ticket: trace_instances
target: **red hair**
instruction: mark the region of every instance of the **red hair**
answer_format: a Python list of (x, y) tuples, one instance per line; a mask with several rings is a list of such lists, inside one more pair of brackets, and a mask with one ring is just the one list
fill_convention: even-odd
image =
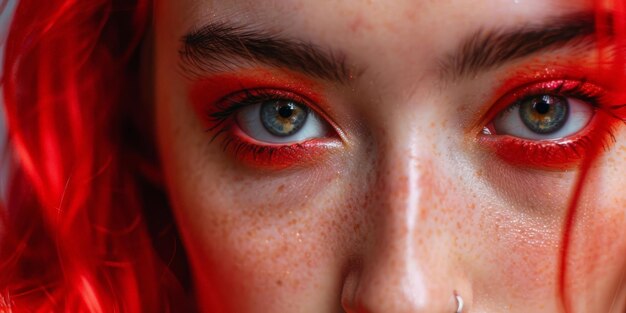
[[(5, 62), (4, 95), (11, 145), (17, 160), (10, 175), (10, 191), (6, 207), (0, 210), (0, 312), (141, 312), (188, 311), (194, 308), (185, 305), (188, 280), (184, 252), (176, 247), (179, 243), (166, 200), (154, 169), (158, 167), (151, 129), (150, 104), (142, 100), (139, 69), (141, 53), (138, 48), (148, 25), (151, 5), (147, 0), (20, 0), (8, 38)], [(575, 223), (578, 195), (593, 160), (584, 161), (564, 225), (564, 244), (559, 281), (565, 311), (570, 311), (566, 289), (566, 265), (571, 227)], [(610, 33), (612, 42), (626, 43), (626, 15), (623, 0), (611, 3), (613, 19), (609, 21), (598, 8), (599, 39)], [(622, 83), (626, 61), (623, 49), (618, 49), (614, 64), (606, 69)], [(620, 110), (615, 117), (626, 119), (626, 110)]]
[[(150, 229), (145, 216), (161, 218), (167, 202), (150, 181), (150, 166), (156, 166), (149, 124), (138, 125), (139, 121), (149, 120), (149, 108), (142, 104), (139, 74), (140, 53), (138, 47), (148, 25), (151, 6), (148, 0), (119, 1), (83, 0), (20, 0), (7, 41), (5, 62), (4, 93), (10, 141), (18, 161), (11, 175), (9, 198), (2, 214), (0, 259), (0, 312), (146, 312), (181, 311), (184, 291), (170, 269), (152, 245), (155, 239), (167, 258), (172, 258), (176, 250), (171, 218)], [(132, 115), (135, 111), (143, 115), (135, 119)]]

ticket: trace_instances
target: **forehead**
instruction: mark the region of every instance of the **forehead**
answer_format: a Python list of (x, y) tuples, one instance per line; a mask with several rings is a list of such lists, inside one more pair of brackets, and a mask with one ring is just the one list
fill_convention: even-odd
[[(374, 0), (345, 0), (325, 1), (303, 0), (237, 0), (219, 1), (191, 0), (176, 1), (172, 0), (158, 0), (159, 3), (171, 8), (170, 12), (176, 15), (189, 26), (208, 20), (223, 19), (260, 24), (266, 27), (279, 26), (286, 32), (317, 31), (319, 37), (334, 37), (337, 33), (327, 32), (331, 30), (357, 34), (364, 33), (383, 35), (390, 40), (408, 34), (418, 38), (443, 33), (453, 35), (461, 31), (472, 31), (471, 27), (503, 26), (531, 22), (535, 19), (543, 19), (553, 16), (591, 8), (594, 2), (590, 0), (453, 0), (396, 0), (392, 1)], [(349, 41), (358, 38), (343, 38)]]

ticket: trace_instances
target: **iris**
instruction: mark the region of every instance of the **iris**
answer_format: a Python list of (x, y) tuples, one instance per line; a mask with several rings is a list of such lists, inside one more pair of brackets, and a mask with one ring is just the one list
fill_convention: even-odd
[(545, 95), (532, 96), (521, 101), (519, 111), (520, 117), (525, 126), (532, 131), (538, 134), (548, 134), (555, 133), (563, 127), (567, 121), (569, 116), (569, 103), (565, 97), (545, 94)]
[(293, 134), (299, 131), (306, 122), (308, 115), (308, 108), (293, 101), (285, 100), (272, 100), (262, 104), (260, 112), (260, 116), (262, 124), (267, 131), (276, 136), (285, 137)]

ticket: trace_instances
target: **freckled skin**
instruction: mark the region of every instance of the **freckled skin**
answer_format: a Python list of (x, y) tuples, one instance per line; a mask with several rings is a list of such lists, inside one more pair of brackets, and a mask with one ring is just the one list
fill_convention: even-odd
[[(539, 64), (544, 60), (534, 56), (450, 85), (440, 82), (436, 66), (439, 57), (457, 46), (468, 32), (477, 27), (505, 27), (587, 7), (587, 1), (393, 1), (238, 1), (156, 0), (154, 20), (156, 127), (162, 164), (173, 209), (190, 260), (197, 297), (204, 312), (455, 312), (454, 291), (463, 297), (466, 312), (562, 312), (558, 291), (559, 256), (567, 205), (577, 170), (545, 170), (512, 165), (479, 144), (474, 124), (488, 110), (504, 77), (523, 70), (528, 63)], [(203, 119), (188, 98), (192, 82), (181, 72), (178, 61), (179, 39), (190, 29), (212, 20), (240, 21), (280, 30), (282, 35), (341, 51), (353, 62), (367, 69), (346, 86), (319, 81), (323, 100), (330, 106), (328, 114), (345, 135), (338, 151), (320, 156), (304, 166), (273, 170), (240, 163), (204, 130)], [(626, 251), (626, 192), (626, 127), (619, 126), (614, 134), (616, 142), (603, 152), (589, 173), (572, 230), (567, 283), (574, 312), (624, 312), (626, 293), (622, 283)], [(554, 51), (546, 59), (566, 66), (572, 61)], [(251, 64), (244, 64), (236, 72), (245, 72)], [(576, 61), (586, 59), (578, 53)]]

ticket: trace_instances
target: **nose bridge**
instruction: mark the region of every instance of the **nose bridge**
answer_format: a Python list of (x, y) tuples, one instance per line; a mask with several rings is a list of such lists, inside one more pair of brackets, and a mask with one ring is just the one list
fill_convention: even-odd
[(431, 237), (432, 230), (440, 225), (429, 223), (428, 218), (435, 211), (433, 193), (436, 183), (436, 179), (433, 175), (433, 163), (430, 155), (433, 151), (424, 151), (422, 147), (429, 144), (424, 141), (420, 142), (416, 135), (409, 138), (396, 140), (389, 145), (386, 149), (382, 149), (381, 160), (378, 164), (381, 168), (372, 192), (376, 194), (375, 201), (370, 209), (377, 214), (382, 222), (379, 236), (393, 246), (403, 246), (405, 253), (415, 254), (417, 249), (425, 244), (424, 237)]
[[(371, 187), (377, 201), (371, 209), (384, 217), (389, 225), (401, 226), (409, 233), (413, 234), (424, 229), (422, 224), (420, 228), (416, 227), (418, 222), (425, 219), (429, 215), (431, 207), (429, 202), (436, 200), (432, 194), (435, 190), (436, 178), (434, 172), (437, 143), (436, 132), (430, 127), (426, 127), (417, 121), (437, 119), (437, 114), (431, 109), (409, 110), (398, 103), (398, 108), (391, 111), (386, 117), (385, 130), (375, 139), (378, 143), (377, 163), (378, 171), (376, 183)], [(411, 105), (410, 101), (405, 106)], [(408, 236), (406, 240), (412, 240)]]
[(371, 202), (369, 209), (374, 216), (376, 226), (374, 232), (373, 246), (365, 257), (361, 271), (357, 276), (358, 282), (355, 294), (355, 306), (358, 312), (376, 313), (381, 312), (454, 312), (455, 308), (453, 295), (455, 284), (451, 278), (451, 268), (447, 262), (449, 246), (446, 242), (445, 232), (433, 217), (431, 210), (436, 210), (432, 194), (434, 180), (433, 175), (433, 163), (428, 155), (422, 152), (417, 138), (398, 140), (392, 145), (385, 148), (378, 163), (380, 173), (372, 186), (376, 201)]
[[(377, 249), (384, 250), (378, 255), (386, 255), (380, 262), (387, 262), (396, 266), (394, 270), (404, 271), (403, 283), (418, 287), (421, 275), (418, 269), (421, 265), (418, 261), (422, 255), (418, 252), (423, 248), (429, 232), (428, 225), (419, 221), (423, 217), (427, 215), (428, 206), (424, 201), (424, 191), (423, 180), (424, 170), (415, 144), (410, 143), (406, 145), (396, 145), (386, 151), (385, 159), (381, 164), (385, 169), (378, 179), (376, 188), (381, 190), (372, 209), (380, 215), (381, 224), (377, 234), (380, 245)], [(411, 292), (413, 300), (419, 302), (423, 300), (419, 293)]]

